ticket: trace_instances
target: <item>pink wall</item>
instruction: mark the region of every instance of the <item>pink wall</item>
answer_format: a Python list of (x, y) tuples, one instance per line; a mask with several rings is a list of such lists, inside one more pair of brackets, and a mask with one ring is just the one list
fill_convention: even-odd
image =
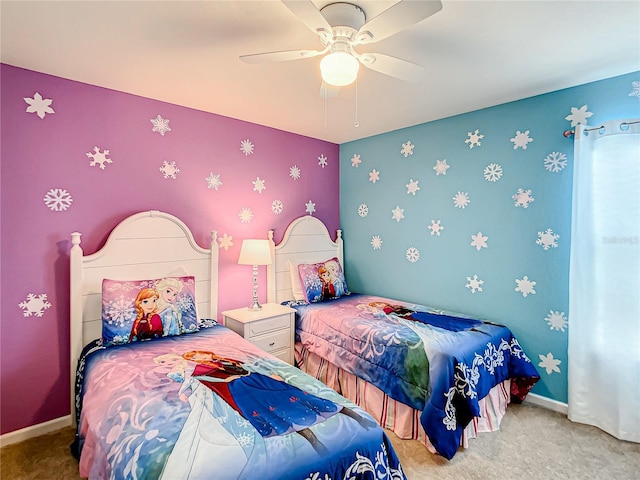
[[(70, 232), (81, 231), (84, 253), (93, 253), (102, 246), (110, 230), (122, 219), (135, 212), (152, 209), (166, 211), (182, 219), (191, 228), (198, 243), (206, 248), (211, 229), (233, 237), (233, 247), (220, 249), (220, 292), (219, 311), (244, 305), (250, 301), (251, 267), (236, 265), (242, 238), (266, 238), (266, 230), (273, 228), (278, 242), (290, 220), (305, 214), (309, 200), (315, 204), (315, 214), (333, 231), (339, 226), (339, 145), (203, 112), (8, 66), (1, 65), (1, 259), (0, 309), (1, 433), (6, 433), (69, 414), (69, 279), (68, 258)], [(64, 189), (71, 198), (70, 205), (63, 201), (64, 210), (51, 210), (57, 202), (43, 200), (54, 189)], [(37, 92), (43, 97), (55, 113), (27, 112)], [(85, 154), (94, 152), (95, 147), (113, 161), (102, 169)], [(163, 135), (153, 131), (152, 118), (168, 119), (170, 130)], [(165, 178), (160, 170), (164, 161), (177, 165), (176, 178)], [(218, 189), (208, 187), (207, 177), (212, 173), (219, 176), (222, 184)], [(243, 223), (238, 213), (246, 207), (252, 210), (251, 222)], [(246, 156), (241, 149), (241, 141), (249, 139), (254, 152)], [(284, 212), (277, 214), (271, 210), (273, 200), (281, 200)], [(301, 170), (300, 179), (293, 179), (290, 168), (295, 165)], [(253, 190), (257, 179), (264, 181), (265, 190)], [(262, 269), (260, 300), (266, 302)], [(319, 157), (326, 157), (326, 166), (322, 167)]]

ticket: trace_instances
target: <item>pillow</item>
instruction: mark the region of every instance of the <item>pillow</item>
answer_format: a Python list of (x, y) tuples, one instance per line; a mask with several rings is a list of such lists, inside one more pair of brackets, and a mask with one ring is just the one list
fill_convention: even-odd
[(298, 269), (298, 265), (292, 264), (289, 260), (288, 262), (291, 282), (291, 287), (294, 299), (294, 300), (299, 301), (306, 301), (306, 296), (303, 290)]
[(343, 271), (338, 258), (335, 257), (323, 262), (312, 264), (300, 264), (298, 268), (300, 280), (302, 285), (306, 300), (311, 303), (319, 302), (340, 297), (349, 294), (346, 283)]
[(167, 277), (150, 280), (124, 281), (104, 279), (102, 285), (102, 335), (103, 345), (107, 346), (182, 334), (198, 330), (195, 296), (195, 278), (191, 276)]

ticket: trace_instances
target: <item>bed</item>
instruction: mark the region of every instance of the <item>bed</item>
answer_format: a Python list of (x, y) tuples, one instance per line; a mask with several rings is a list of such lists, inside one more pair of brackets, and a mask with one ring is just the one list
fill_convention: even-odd
[(268, 301), (287, 304), (296, 309), (296, 331), (295, 354), (297, 366), (369, 412), (382, 426), (391, 430), (403, 439), (415, 439), (425, 444), (431, 451), (449, 459), (479, 433), (498, 430), (509, 401), (521, 402), (540, 377), (509, 328), (462, 315), (383, 297), (349, 292), (344, 277), (342, 232), (338, 229), (335, 242), (321, 221), (311, 216), (297, 218), (288, 226), (280, 243), (275, 245), (273, 231), (268, 231), (274, 262), (268, 269)]
[(77, 432), (71, 451), (79, 458), (80, 477), (94, 479), (326, 479), (349, 478), (402, 479), (407, 478), (384, 431), (364, 410), (302, 371), (263, 351), (215, 321), (217, 315), (218, 247), (214, 230), (209, 248), (201, 248), (184, 222), (165, 212), (149, 211), (129, 216), (115, 227), (98, 253), (83, 255), (80, 232), (71, 234), (71, 362), (76, 381), (72, 393)]

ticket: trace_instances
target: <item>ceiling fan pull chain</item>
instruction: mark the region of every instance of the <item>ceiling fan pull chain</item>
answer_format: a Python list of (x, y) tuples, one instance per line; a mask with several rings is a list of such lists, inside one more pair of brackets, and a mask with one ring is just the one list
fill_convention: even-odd
[(359, 126), (358, 115), (358, 81), (356, 77), (355, 86), (355, 94), (356, 92), (355, 99), (355, 114), (354, 127), (358, 127)]
[(324, 113), (324, 122), (325, 130), (327, 127), (327, 86), (325, 82), (322, 83), (323, 93)]

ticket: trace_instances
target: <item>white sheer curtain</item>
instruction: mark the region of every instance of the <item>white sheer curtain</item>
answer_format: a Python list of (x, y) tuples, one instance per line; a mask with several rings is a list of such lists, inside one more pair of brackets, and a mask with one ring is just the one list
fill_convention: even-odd
[(570, 420), (596, 426), (622, 440), (640, 442), (640, 119), (605, 122), (602, 127), (579, 126), (575, 132), (572, 230), (570, 264), (568, 361), (568, 415)]

